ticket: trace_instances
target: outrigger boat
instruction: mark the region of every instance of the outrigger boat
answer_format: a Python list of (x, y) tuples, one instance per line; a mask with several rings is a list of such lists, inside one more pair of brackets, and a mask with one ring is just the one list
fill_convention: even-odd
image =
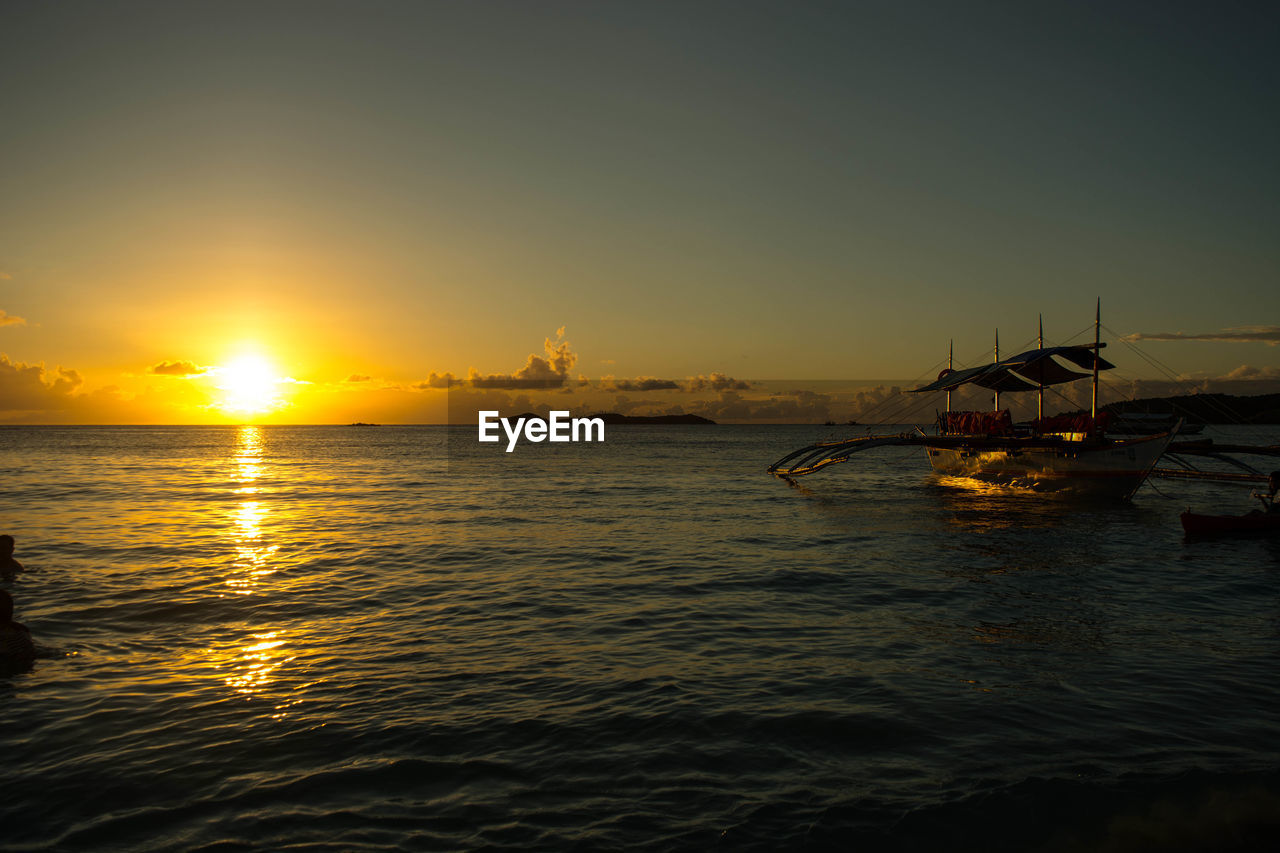
[[(1128, 499), (1142, 485), (1175, 436), (1180, 422), (1163, 432), (1143, 437), (1113, 438), (1106, 435), (1108, 413), (1097, 411), (1098, 373), (1115, 367), (1100, 356), (1100, 302), (1093, 344), (1044, 347), (1042, 330), (1039, 347), (1002, 360), (998, 354), (991, 364), (959, 370), (945, 369), (935, 381), (911, 391), (916, 394), (947, 392), (947, 410), (939, 414), (933, 435), (923, 432), (876, 435), (810, 445), (786, 455), (769, 467), (769, 473), (790, 480), (848, 460), (855, 453), (881, 446), (922, 446), (933, 469), (941, 474), (1039, 490), (1058, 490)], [(1043, 392), (1046, 387), (1091, 378), (1093, 385), (1090, 415), (1043, 416)], [(1009, 410), (999, 408), (1000, 392), (1038, 391), (1038, 418), (1026, 424), (1014, 425)], [(972, 384), (995, 392), (995, 411), (951, 411), (951, 391)]]

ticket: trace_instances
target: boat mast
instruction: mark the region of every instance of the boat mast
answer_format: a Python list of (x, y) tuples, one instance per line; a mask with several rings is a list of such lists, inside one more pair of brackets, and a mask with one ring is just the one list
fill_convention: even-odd
[[(950, 373), (953, 369), (953, 353), (954, 345), (953, 338), (949, 343), (949, 351), (947, 368)], [(949, 387), (946, 392), (946, 411), (950, 413), (952, 406), (952, 393)]]
[[(999, 354), (998, 327), (995, 331), (995, 337), (994, 356), (993, 363), (999, 363)], [(994, 407), (997, 412), (1000, 410), (1000, 400), (998, 387), (994, 391)]]
[[(1043, 370), (1041, 370), (1041, 374), (1039, 378), (1037, 406), (1037, 419), (1043, 419), (1043, 392), (1044, 388), (1043, 379)], [(1039, 318), (1038, 348), (1042, 350), (1044, 346), (1043, 333), (1043, 320), (1041, 314)]]
[(1097, 300), (1095, 319), (1095, 339), (1092, 384), (1091, 418), (1096, 419), (1097, 415), (1098, 385), (1100, 350), (1100, 296)]

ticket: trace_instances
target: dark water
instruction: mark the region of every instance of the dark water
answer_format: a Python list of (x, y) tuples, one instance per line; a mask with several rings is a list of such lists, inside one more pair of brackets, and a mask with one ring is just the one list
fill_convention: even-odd
[(605, 446), (546, 446), (447, 455), (441, 428), (0, 428), (1, 527), (18, 538), (18, 558), (37, 572), (3, 583), (46, 654), (30, 672), (0, 677), (0, 847), (7, 849), (505, 849), (1178, 850), (1269, 849), (1280, 836), (1280, 539), (1184, 542), (1176, 516), (1188, 503), (1222, 512), (1248, 509), (1247, 491), (1164, 481), (1126, 505), (1072, 503), (1050, 497), (969, 490), (934, 478), (920, 452), (895, 449), (817, 474), (794, 488), (763, 473), (767, 463), (826, 431), (802, 427), (611, 427)]

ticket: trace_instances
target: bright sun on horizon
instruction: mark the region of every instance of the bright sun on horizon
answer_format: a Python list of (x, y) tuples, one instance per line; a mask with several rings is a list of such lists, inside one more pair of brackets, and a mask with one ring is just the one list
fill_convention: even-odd
[(218, 389), (223, 392), (217, 407), (226, 413), (252, 415), (265, 413), (282, 404), (278, 394), (278, 386), (284, 379), (268, 361), (260, 356), (246, 355), (238, 358), (224, 366), (217, 368), (215, 375)]

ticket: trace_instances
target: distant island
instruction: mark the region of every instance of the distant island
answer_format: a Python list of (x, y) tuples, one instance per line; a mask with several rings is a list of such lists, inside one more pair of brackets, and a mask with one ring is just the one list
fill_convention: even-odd
[(1241, 423), (1264, 424), (1280, 424), (1280, 394), (1241, 396), (1218, 393), (1208, 393), (1182, 396), (1149, 398), (1111, 403), (1101, 408), (1115, 415), (1144, 413), (1177, 415), (1192, 421), (1209, 424), (1232, 424)]

